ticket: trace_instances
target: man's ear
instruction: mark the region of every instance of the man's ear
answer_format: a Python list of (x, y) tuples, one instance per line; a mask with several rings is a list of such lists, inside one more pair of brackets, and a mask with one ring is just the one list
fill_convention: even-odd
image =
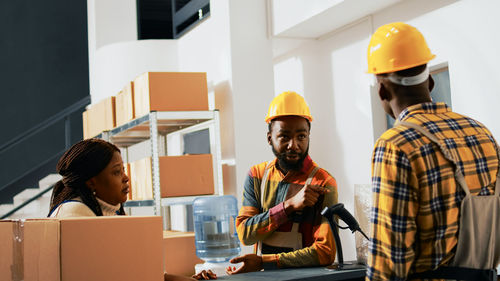
[(433, 89), (435, 85), (435, 82), (433, 78), (432, 79), (432, 75), (429, 75), (429, 91), (430, 93)]
[(379, 89), (378, 93), (381, 100), (384, 101), (390, 101), (391, 99), (391, 94), (387, 87), (384, 83), (385, 82), (380, 82), (379, 85)]
[(273, 144), (272, 143), (271, 138), (272, 138), (271, 133), (272, 132), (267, 132), (267, 140), (269, 145)]

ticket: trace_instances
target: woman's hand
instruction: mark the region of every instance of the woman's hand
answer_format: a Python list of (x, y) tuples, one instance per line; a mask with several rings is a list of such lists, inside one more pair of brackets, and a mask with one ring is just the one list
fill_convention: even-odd
[(164, 280), (167, 281), (185, 281), (202, 280), (217, 279), (217, 277), (215, 273), (214, 274), (211, 270), (205, 271), (207, 270), (203, 270), (203, 271), (199, 273), (194, 275), (190, 278), (190, 277), (181, 276), (164, 273)]
[(201, 272), (192, 276), (192, 278), (196, 279), (197, 280), (202, 280), (217, 279), (217, 277), (215, 273), (214, 273), (210, 270), (202, 270)]
[(243, 265), (237, 269), (234, 267), (230, 266), (226, 268), (226, 273), (230, 275), (235, 274), (248, 272), (259, 271), (262, 269), (262, 257), (258, 255), (254, 254), (248, 254), (246, 255), (234, 258), (229, 261), (232, 263), (239, 263), (243, 262)]

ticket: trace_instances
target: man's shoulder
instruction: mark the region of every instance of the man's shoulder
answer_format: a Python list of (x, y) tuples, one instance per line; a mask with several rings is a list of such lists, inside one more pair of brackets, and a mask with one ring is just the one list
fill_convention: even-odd
[(325, 169), (320, 167), (316, 164), (314, 165), (317, 166), (319, 168), (314, 176), (314, 181), (320, 181), (324, 183), (325, 185), (329, 185), (336, 186), (336, 181), (334, 177)]
[[(411, 116), (403, 121), (418, 125), (433, 134), (439, 139), (454, 139), (463, 137), (467, 135), (486, 135), (491, 136), (491, 132), (483, 124), (476, 120), (467, 116), (450, 111), (445, 114), (427, 114)], [(429, 140), (424, 140), (421, 133), (412, 128), (402, 125), (397, 124), (383, 133), (377, 141), (375, 147), (388, 146), (393, 146), (403, 150), (409, 149), (411, 152), (416, 148), (427, 144)]]
[(265, 170), (269, 163), (274, 161), (274, 159), (273, 159), (263, 162), (262, 162), (251, 167), (249, 171), (249, 176), (256, 178), (261, 178)]

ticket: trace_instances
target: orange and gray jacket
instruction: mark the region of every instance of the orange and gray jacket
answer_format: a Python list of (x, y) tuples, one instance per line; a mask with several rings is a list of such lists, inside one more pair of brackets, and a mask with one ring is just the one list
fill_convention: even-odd
[[(312, 207), (305, 208), (302, 212), (286, 215), (283, 202), (297, 193), (304, 185), (310, 173), (317, 166), (308, 155), (300, 171), (291, 171), (285, 176), (276, 167), (276, 158), (268, 165), (267, 161), (254, 166), (250, 170), (244, 185), (243, 204), (236, 221), (237, 231), (240, 241), (245, 245), (252, 245), (269, 237), (275, 232), (286, 232), (292, 231), (293, 222), (298, 222), (301, 235), (303, 248), (298, 250), (268, 247), (264, 245), (263, 258), (265, 268), (274, 267), (296, 267), (332, 264), (335, 258), (335, 248), (332, 233), (328, 223), (320, 214), (323, 208), (337, 203), (337, 188), (335, 179), (325, 170), (320, 168), (315, 174), (310, 185), (326, 188), (331, 191), (319, 197), (317, 203)], [(261, 182), (267, 165), (269, 170), (263, 201), (260, 197)]]

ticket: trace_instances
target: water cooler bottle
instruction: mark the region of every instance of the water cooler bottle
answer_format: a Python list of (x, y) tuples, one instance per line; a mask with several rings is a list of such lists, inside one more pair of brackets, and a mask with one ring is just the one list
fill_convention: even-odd
[(240, 252), (240, 246), (236, 231), (235, 220), (238, 212), (237, 207), (237, 201), (234, 196), (226, 195), (225, 196), (201, 197), (194, 200), (193, 205), (196, 253), (199, 258), (205, 261), (205, 263), (195, 265), (196, 273), (204, 269), (210, 269), (219, 276), (225, 275), (225, 268), (230, 265), (229, 260), (234, 257), (238, 256)]

